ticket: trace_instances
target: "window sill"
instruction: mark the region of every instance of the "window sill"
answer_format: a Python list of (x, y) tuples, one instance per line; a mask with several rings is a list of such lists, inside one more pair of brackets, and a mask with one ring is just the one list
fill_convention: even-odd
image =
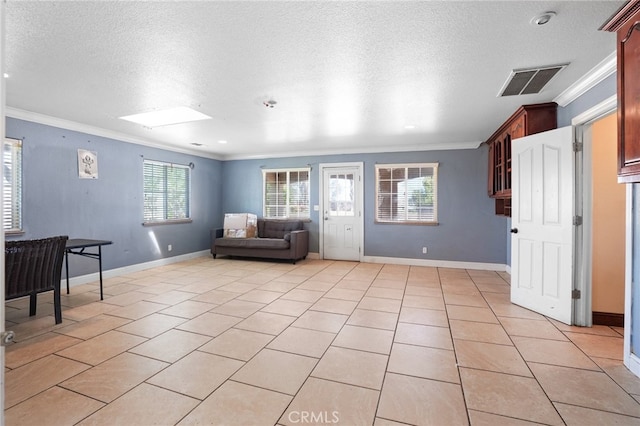
[(6, 236), (4, 237), (16, 237), (25, 235), (25, 231), (21, 230), (12, 230), (10, 231), (5, 231), (4, 235)]
[(388, 225), (409, 225), (416, 226), (414, 225), (427, 226), (438, 226), (440, 222), (430, 222), (398, 221), (379, 221), (375, 220), (373, 224)]
[(179, 219), (175, 220), (154, 221), (148, 222), (143, 222), (142, 225), (146, 227), (151, 226), (162, 225), (181, 224), (188, 223), (192, 223), (192, 219)]
[(313, 221), (309, 218), (297, 218), (293, 217), (289, 218), (281, 217), (265, 217), (262, 219), (275, 220), (289, 221), (292, 220), (299, 220), (303, 222), (304, 223), (310, 223)]

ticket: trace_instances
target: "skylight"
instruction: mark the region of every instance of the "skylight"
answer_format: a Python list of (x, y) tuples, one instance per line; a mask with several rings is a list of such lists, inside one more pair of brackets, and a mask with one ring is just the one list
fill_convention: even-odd
[(151, 128), (176, 124), (202, 120), (211, 119), (211, 117), (187, 107), (177, 107), (164, 110), (160, 110), (137, 114), (119, 117), (121, 119), (136, 123)]

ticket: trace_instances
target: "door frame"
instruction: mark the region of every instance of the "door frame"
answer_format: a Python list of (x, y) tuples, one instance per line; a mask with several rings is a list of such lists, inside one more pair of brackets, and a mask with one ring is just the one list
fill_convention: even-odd
[(346, 162), (344, 163), (320, 163), (319, 166), (319, 216), (319, 258), (324, 260), (324, 224), (325, 222), (323, 214), (324, 210), (324, 180), (325, 170), (339, 168), (357, 168), (360, 179), (357, 183), (357, 196), (356, 198), (358, 217), (356, 221), (360, 229), (358, 243), (360, 248), (359, 253), (359, 261), (362, 262), (364, 255), (364, 177), (363, 173), (364, 169), (364, 162)]
[[(5, 407), (5, 346), (0, 346), (0, 426), (5, 424), (5, 417), (4, 413)], [(0, 3), (0, 69), (4, 71), (6, 63), (5, 59), (6, 39), (6, 20), (5, 16), (6, 10), (6, 2)], [(6, 78), (0, 77), (2, 81), (0, 81), (0, 131), (3, 141), (6, 134), (5, 128), (6, 118)], [(5, 289), (5, 284), (4, 279), (5, 275), (4, 270), (5, 267), (4, 254), (5, 234), (3, 229), (0, 229), (0, 239), (1, 237), (0, 247), (3, 253), (0, 258), (0, 285)], [(0, 291), (0, 333), (4, 333), (5, 329), (5, 291)], [(2, 196), (0, 193), (0, 204), (2, 201)]]
[(580, 290), (581, 298), (573, 300), (573, 325), (592, 327), (592, 276), (591, 272), (592, 258), (592, 228), (593, 224), (592, 209), (592, 174), (591, 163), (592, 137), (584, 138), (585, 129), (596, 121), (616, 111), (617, 107), (617, 95), (613, 95), (573, 118), (571, 124), (574, 130), (574, 141), (583, 144), (583, 150), (576, 152), (575, 165), (576, 174), (575, 185), (575, 215), (582, 216), (582, 226), (575, 226), (574, 242), (575, 246), (574, 259), (574, 290)]

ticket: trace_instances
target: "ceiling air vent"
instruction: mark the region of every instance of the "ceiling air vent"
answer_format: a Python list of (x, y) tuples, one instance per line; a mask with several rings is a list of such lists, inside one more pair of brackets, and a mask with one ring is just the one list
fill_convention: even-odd
[(562, 65), (549, 66), (527, 69), (513, 70), (500, 92), (499, 96), (507, 96), (533, 94), (539, 93), (550, 80), (560, 71), (569, 64)]

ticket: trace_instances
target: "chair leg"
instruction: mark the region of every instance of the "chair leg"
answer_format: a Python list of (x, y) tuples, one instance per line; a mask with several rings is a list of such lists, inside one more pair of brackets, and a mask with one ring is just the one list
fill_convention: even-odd
[(61, 308), (61, 304), (60, 289), (58, 285), (54, 290), (54, 306), (55, 324), (60, 324), (62, 321)]
[(36, 314), (37, 300), (37, 293), (34, 292), (30, 294), (30, 309), (29, 314), (30, 316), (34, 316)]

